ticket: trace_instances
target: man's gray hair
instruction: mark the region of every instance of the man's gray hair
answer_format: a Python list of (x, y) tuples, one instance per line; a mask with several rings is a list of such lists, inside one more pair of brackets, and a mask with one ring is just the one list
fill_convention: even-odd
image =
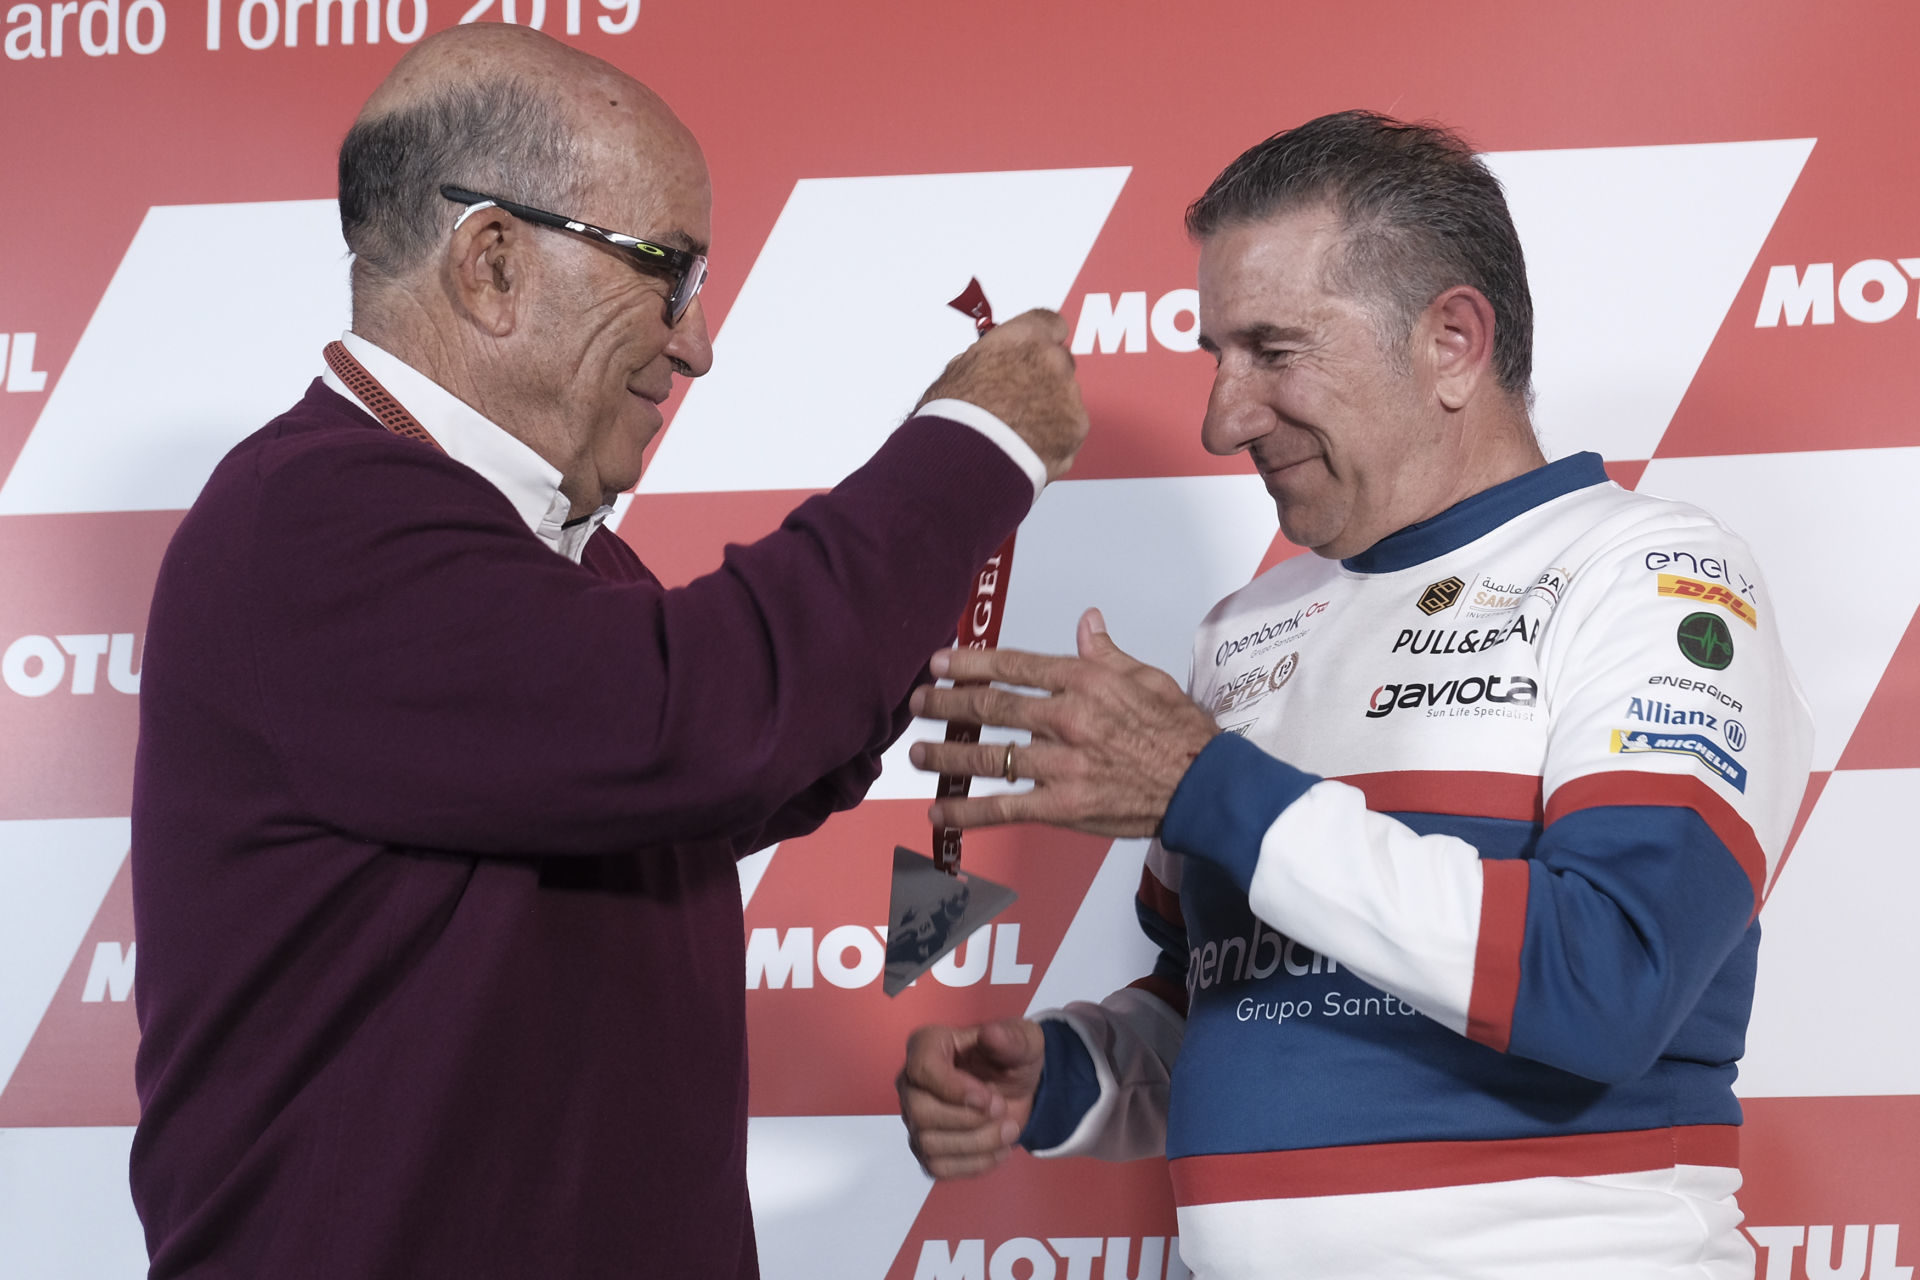
[(1493, 368), (1499, 386), (1525, 400), (1530, 397), (1533, 310), (1520, 243), (1499, 183), (1466, 141), (1438, 124), (1401, 122), (1370, 111), (1348, 111), (1321, 117), (1261, 142), (1234, 160), (1187, 210), (1187, 229), (1200, 240), (1229, 227), (1264, 221), (1299, 209), (1325, 205), (1340, 219), (1345, 240), (1326, 287), (1375, 302), (1382, 346), (1403, 364), (1407, 341), (1420, 314), (1442, 291), (1465, 284), (1485, 294), (1495, 313)]
[(581, 182), (579, 152), (566, 110), (550, 95), (509, 77), (498, 81), (446, 90), (400, 109), (357, 121), (342, 142), (339, 159), (339, 206), (344, 238), (354, 256), (353, 283), (357, 300), (368, 289), (400, 279), (422, 265), (447, 233), (460, 210), (439, 193), (445, 183), (540, 207), (569, 211), (578, 202)]

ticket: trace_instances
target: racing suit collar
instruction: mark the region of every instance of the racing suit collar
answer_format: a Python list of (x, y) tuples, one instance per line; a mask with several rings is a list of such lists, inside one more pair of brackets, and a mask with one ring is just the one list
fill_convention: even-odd
[(1392, 573), (1449, 553), (1481, 537), (1524, 512), (1563, 495), (1609, 480), (1599, 453), (1583, 451), (1555, 461), (1470, 496), (1428, 519), (1402, 528), (1340, 563), (1350, 571), (1369, 574)]

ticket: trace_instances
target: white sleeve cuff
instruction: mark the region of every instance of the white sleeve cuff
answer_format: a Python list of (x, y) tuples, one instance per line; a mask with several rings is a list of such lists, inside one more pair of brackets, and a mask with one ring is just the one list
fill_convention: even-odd
[(1046, 465), (1031, 446), (995, 414), (969, 402), (943, 397), (924, 404), (916, 411), (916, 415), (938, 416), (973, 428), (995, 444), (1026, 473), (1032, 484), (1036, 500), (1047, 483)]

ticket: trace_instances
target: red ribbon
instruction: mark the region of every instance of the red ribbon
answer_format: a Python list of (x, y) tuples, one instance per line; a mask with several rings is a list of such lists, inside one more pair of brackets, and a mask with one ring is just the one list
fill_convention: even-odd
[[(1016, 535), (1011, 532), (993, 556), (984, 564), (976, 577), (975, 589), (956, 627), (956, 648), (988, 649), (997, 647), (1006, 602)], [(983, 335), (995, 326), (992, 310), (976, 277), (949, 305), (974, 320), (977, 333)], [(934, 861), (937, 869), (956, 874), (961, 856), (961, 829), (937, 826), (933, 828)], [(963, 798), (969, 794), (972, 775), (940, 774), (936, 790), (936, 799)], [(976, 743), (980, 738), (980, 726), (950, 720), (944, 740), (949, 743)]]

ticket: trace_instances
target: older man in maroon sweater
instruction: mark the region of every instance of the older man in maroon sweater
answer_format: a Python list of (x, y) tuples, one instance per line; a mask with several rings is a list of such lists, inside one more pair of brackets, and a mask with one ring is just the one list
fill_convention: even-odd
[(614, 495), (633, 483), (675, 375), (700, 376), (712, 359), (699, 301), (711, 197), (699, 147), (661, 101), (616, 69), (521, 28), (474, 25), (423, 41), (367, 104), (342, 149), (342, 218), (354, 261), (354, 323), (300, 403), (230, 453), (180, 527), (161, 570), (150, 624), (133, 816), (141, 1040), (132, 1182), (157, 1277), (721, 1277), (758, 1274), (745, 1176), (746, 1092), (742, 917), (734, 859), (858, 802), (898, 732), (929, 653), (949, 638), (973, 571), (1069, 462), (1086, 429), (1058, 317), (1039, 313), (1005, 325), (955, 362), (871, 462), (704, 579), (667, 591), (601, 522)]

